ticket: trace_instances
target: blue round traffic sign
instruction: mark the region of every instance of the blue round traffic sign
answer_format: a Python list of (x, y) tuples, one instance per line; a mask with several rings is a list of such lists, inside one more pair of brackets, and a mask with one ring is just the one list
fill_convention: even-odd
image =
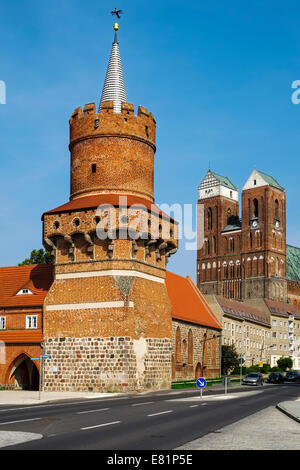
[(207, 385), (207, 383), (205, 379), (203, 378), (198, 378), (196, 382), (197, 387), (201, 389), (206, 387)]

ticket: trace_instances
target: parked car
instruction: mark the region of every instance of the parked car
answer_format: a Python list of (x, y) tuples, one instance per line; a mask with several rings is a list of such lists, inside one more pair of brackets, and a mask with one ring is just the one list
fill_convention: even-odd
[(243, 379), (243, 385), (256, 385), (256, 386), (265, 384), (264, 383), (264, 379), (262, 374), (260, 373), (250, 372), (252, 373), (247, 374)]
[(274, 373), (271, 373), (268, 377), (267, 382), (270, 383), (274, 383), (276, 384), (283, 383), (285, 379), (283, 374), (278, 372)]
[(300, 372), (298, 371), (288, 371), (283, 379), (287, 382), (300, 383)]

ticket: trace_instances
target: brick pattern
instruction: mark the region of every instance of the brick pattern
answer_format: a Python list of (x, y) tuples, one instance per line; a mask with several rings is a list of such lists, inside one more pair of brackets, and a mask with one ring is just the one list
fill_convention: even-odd
[(209, 328), (205, 328), (202, 326), (190, 324), (179, 320), (172, 320), (172, 333), (173, 353), (172, 360), (173, 364), (172, 371), (172, 379), (177, 381), (184, 380), (193, 380), (200, 377), (200, 372), (201, 374), (203, 365), (203, 375), (207, 378), (214, 378), (220, 376), (220, 338), (218, 338), (220, 331)]
[(133, 106), (127, 103), (122, 103), (122, 112), (118, 114), (113, 112), (113, 102), (105, 102), (100, 113), (95, 113), (95, 104), (87, 105), (82, 113), (81, 108), (77, 108), (73, 114), (70, 121), (71, 180), (71, 199), (84, 195), (102, 192), (109, 193), (123, 192), (127, 194), (141, 195), (153, 201), (154, 180), (153, 175), (155, 144), (155, 121), (152, 114), (148, 112), (145, 108), (139, 107), (137, 116), (134, 115)]

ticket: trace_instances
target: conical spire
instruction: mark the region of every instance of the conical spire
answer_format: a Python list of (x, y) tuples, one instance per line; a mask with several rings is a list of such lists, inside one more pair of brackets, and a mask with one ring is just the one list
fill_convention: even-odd
[(127, 99), (125, 87), (121, 61), (119, 46), (117, 39), (117, 31), (119, 27), (117, 23), (115, 23), (114, 28), (115, 32), (115, 36), (109, 61), (104, 85), (100, 102), (99, 108), (99, 112), (100, 112), (103, 101), (114, 101), (114, 113), (121, 113), (121, 106), (122, 102), (127, 102)]

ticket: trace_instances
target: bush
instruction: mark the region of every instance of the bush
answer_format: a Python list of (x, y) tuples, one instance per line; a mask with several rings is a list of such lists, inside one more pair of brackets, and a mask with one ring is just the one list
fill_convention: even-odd
[(261, 372), (267, 374), (269, 373), (271, 368), (270, 364), (263, 364), (263, 367), (261, 368)]
[(254, 372), (261, 372), (261, 367), (258, 366), (258, 365), (254, 365), (247, 368), (247, 373)]
[(288, 370), (286, 369), (291, 369), (293, 366), (293, 360), (289, 357), (281, 357), (281, 358), (277, 360), (277, 364), (279, 368), (280, 368), (284, 371)]
[(280, 368), (276, 366), (275, 366), (271, 368), (270, 371), (271, 372), (282, 372), (284, 371)]
[[(240, 367), (235, 367), (231, 374), (232, 375), (240, 375)], [(246, 367), (242, 367), (242, 375), (246, 375), (247, 373), (247, 369)]]

